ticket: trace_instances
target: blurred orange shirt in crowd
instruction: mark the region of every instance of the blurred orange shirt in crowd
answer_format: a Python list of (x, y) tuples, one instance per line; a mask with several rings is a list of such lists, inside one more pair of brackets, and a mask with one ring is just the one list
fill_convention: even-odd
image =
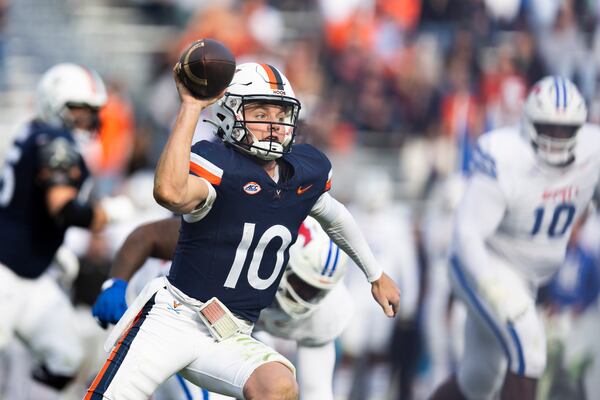
[(103, 107), (100, 113), (101, 125), (98, 136), (102, 149), (98, 167), (99, 174), (110, 174), (123, 172), (127, 165), (133, 144), (135, 124), (133, 111), (129, 102), (114, 92), (109, 92), (107, 104)]

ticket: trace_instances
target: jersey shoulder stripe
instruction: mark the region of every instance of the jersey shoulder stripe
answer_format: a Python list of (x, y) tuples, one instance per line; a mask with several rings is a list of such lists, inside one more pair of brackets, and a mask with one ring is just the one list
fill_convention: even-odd
[(221, 182), (223, 174), (223, 170), (214, 164), (202, 157), (194, 153), (191, 153), (190, 158), (190, 171), (194, 173), (194, 174), (207, 180), (212, 184), (218, 186)]
[(190, 157), (190, 172), (205, 179), (215, 186), (220, 186), (223, 177), (224, 167), (227, 163), (229, 149), (228, 149), (221, 143), (215, 143), (207, 141), (199, 141), (192, 146)]
[(494, 158), (488, 153), (483, 150), (480, 145), (477, 145), (474, 150), (472, 159), (471, 166), (472, 173), (478, 172), (488, 176), (493, 179), (497, 179), (496, 163)]

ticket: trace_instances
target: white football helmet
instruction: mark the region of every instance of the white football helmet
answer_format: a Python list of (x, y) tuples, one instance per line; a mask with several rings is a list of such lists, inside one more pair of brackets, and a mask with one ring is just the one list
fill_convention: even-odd
[(93, 70), (73, 63), (62, 63), (54, 66), (44, 73), (37, 87), (37, 110), (38, 118), (51, 126), (73, 128), (74, 121), (69, 111), (69, 107), (88, 107), (95, 111), (96, 116), (100, 107), (104, 106), (107, 100), (107, 92), (101, 77)]
[(585, 101), (575, 85), (567, 79), (557, 76), (548, 76), (537, 82), (531, 89), (524, 106), (524, 128), (538, 156), (546, 163), (553, 166), (566, 166), (574, 160), (574, 150), (576, 142), (577, 133), (582, 125), (586, 122), (587, 112)]
[[(295, 135), (295, 131), (301, 106), (299, 101), (295, 97), (293, 90), (287, 78), (276, 68), (267, 64), (245, 63), (237, 66), (234, 76), (224, 96), (213, 105), (213, 116), (205, 120), (217, 127), (217, 135), (225, 142), (246, 153), (264, 160), (275, 160), (290, 151)], [(271, 122), (245, 120), (245, 106), (251, 103), (263, 103), (283, 106), (285, 116), (283, 121)], [(284, 140), (280, 143), (272, 137), (268, 140), (259, 141), (246, 125), (248, 123), (260, 123), (274, 125), (281, 125), (285, 135)]]
[(320, 301), (340, 282), (346, 272), (347, 260), (347, 255), (336, 245), (332, 241), (317, 221), (308, 216), (301, 226), (297, 241), (290, 249), (290, 258), (276, 294), (276, 300), (283, 311), (293, 318), (297, 319), (306, 317), (316, 310)]

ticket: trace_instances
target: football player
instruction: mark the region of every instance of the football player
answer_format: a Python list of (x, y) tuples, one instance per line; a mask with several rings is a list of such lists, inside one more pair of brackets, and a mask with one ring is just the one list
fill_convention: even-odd
[[(362, 268), (371, 284), (373, 295), (389, 317), (393, 317), (399, 303), (399, 293), (394, 283), (381, 269), (348, 211), (327, 193), (331, 185), (331, 164), (325, 155), (309, 145), (299, 144), (292, 148), (300, 105), (287, 78), (276, 68), (268, 64), (247, 63), (238, 65), (231, 84), (220, 99), (201, 100), (194, 98), (174, 74), (182, 104), (174, 127), (157, 165), (154, 190), (156, 200), (170, 210), (184, 215), (172, 265), (167, 279), (150, 282), (117, 324), (115, 332), (130, 326), (117, 343), (107, 362), (90, 387), (86, 399), (113, 398), (146, 399), (158, 386), (177, 371), (193, 383), (214, 392), (247, 399), (297, 399), (298, 392), (293, 365), (277, 352), (249, 336), (261, 310), (272, 303), (289, 257), (289, 247), (296, 239), (301, 223), (309, 214), (315, 217), (337, 244)], [(190, 149), (193, 134), (202, 110), (215, 102), (214, 124), (223, 143), (198, 142)]]
[[(256, 327), (276, 337), (296, 341), (298, 345), (298, 377), (303, 399), (310, 400), (333, 400), (332, 384), (335, 358), (334, 340), (346, 327), (352, 314), (352, 300), (348, 291), (340, 282), (345, 273), (347, 256), (334, 244), (314, 219), (308, 217), (301, 226), (297, 241), (290, 249), (290, 259), (276, 293), (275, 301), (267, 308), (262, 311)], [(172, 259), (181, 223), (178, 218), (171, 218), (140, 226), (129, 235), (118, 252), (111, 271), (112, 278), (122, 280), (123, 284), (114, 284), (100, 294), (93, 308), (93, 313), (102, 324), (116, 323), (126, 310), (126, 298), (130, 303), (150, 279), (168, 273), (169, 265), (162, 263), (146, 263), (148, 257)], [(184, 397), (183, 393), (189, 384), (181, 378), (174, 378), (167, 384), (158, 389), (154, 395), (157, 399)], [(189, 393), (201, 395), (201, 390), (189, 388)]]
[(73, 328), (73, 310), (69, 301), (52, 279), (44, 275), (63, 240), (67, 228), (73, 225), (98, 231), (111, 219), (122, 217), (122, 199), (107, 199), (96, 205), (80, 198), (79, 192), (89, 173), (77, 143), (78, 138), (95, 132), (99, 123), (98, 112), (107, 99), (104, 83), (95, 71), (76, 64), (59, 64), (48, 70), (38, 84), (36, 97), (37, 115), (16, 137), (12, 147), (7, 151), (0, 179), (0, 298), (0, 350), (15, 333), (44, 362), (34, 374), (37, 379), (57, 389), (62, 389), (76, 372), (82, 357), (82, 350)]
[(465, 330), (465, 353), (456, 376), (442, 385), (434, 395), (434, 399), (488, 399), (500, 394), (503, 399), (535, 399), (537, 382), (546, 366), (546, 344), (544, 330), (535, 307), (536, 289), (551, 278), (564, 261), (568, 241), (574, 223), (586, 212), (598, 183), (600, 172), (600, 128), (586, 123), (587, 111), (584, 100), (575, 85), (562, 77), (552, 76), (538, 81), (531, 90), (524, 106), (523, 123), (518, 127), (510, 127), (489, 132), (480, 138), (474, 153), (472, 175), (456, 215), (450, 267), (451, 281), (457, 294), (467, 304), (468, 312)]

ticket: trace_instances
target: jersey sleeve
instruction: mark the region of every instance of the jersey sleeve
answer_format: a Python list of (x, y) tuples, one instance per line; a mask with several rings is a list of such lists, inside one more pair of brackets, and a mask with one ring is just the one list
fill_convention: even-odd
[(81, 184), (83, 177), (83, 172), (81, 168), (81, 157), (74, 143), (63, 137), (56, 137), (42, 144), (38, 148), (38, 179), (40, 184), (45, 187), (49, 187), (59, 185), (65, 185), (77, 187)]
[(488, 266), (488, 258), (486, 246), (486, 239), (496, 231), (502, 219), (507, 207), (506, 198), (496, 175), (489, 159), (486, 166), (475, 167), (468, 181), (466, 190), (454, 216), (454, 225), (452, 241), (452, 252), (461, 262), (473, 276), (486, 274), (490, 272)]
[(330, 168), (328, 173), (327, 180), (325, 184), (325, 188), (324, 192), (326, 192), (330, 190), (332, 185), (332, 168)]
[(190, 157), (190, 173), (194, 175), (205, 179), (214, 186), (220, 186), (223, 176), (223, 171), (222, 167), (224, 164), (223, 156), (215, 144), (207, 141), (200, 141), (192, 146)]
[(520, 151), (519, 143), (510, 138), (503, 132), (491, 132), (483, 135), (479, 138), (473, 151), (473, 155), (470, 165), (470, 173), (472, 177), (488, 181), (492, 185), (497, 186), (500, 192), (505, 199), (511, 198), (515, 189), (513, 179), (517, 166), (514, 160), (516, 152)]

